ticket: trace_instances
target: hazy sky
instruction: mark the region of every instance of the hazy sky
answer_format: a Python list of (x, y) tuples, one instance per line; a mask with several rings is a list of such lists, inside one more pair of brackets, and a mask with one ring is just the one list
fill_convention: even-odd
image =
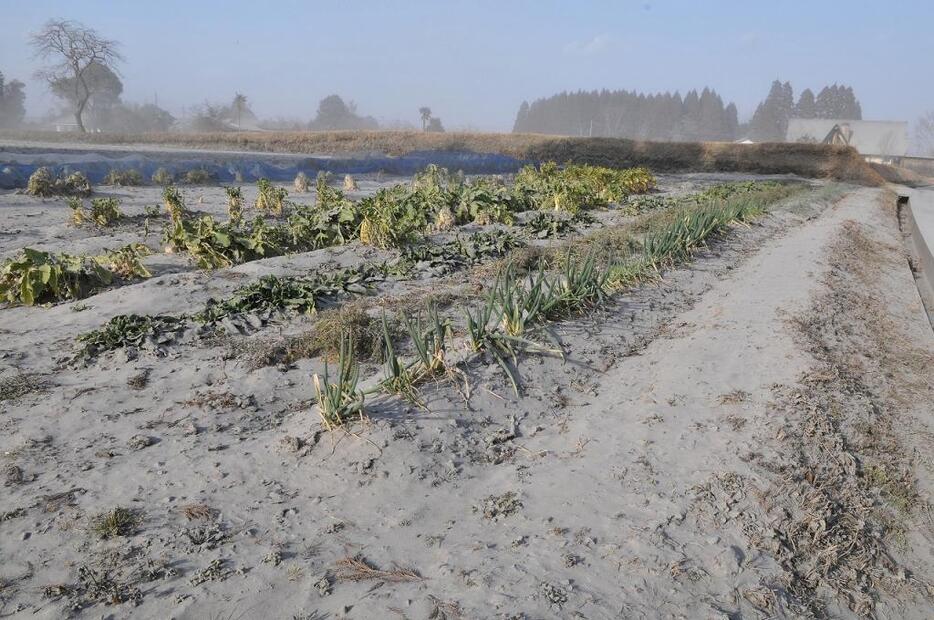
[(385, 121), (397, 119), (418, 124), (418, 106), (429, 105), (449, 129), (510, 130), (520, 102), (566, 90), (601, 88), (683, 92), (708, 85), (739, 106), (741, 120), (748, 118), (775, 78), (792, 81), (796, 96), (805, 86), (815, 90), (834, 81), (854, 86), (867, 119), (914, 120), (923, 110), (934, 109), (934, 0), (819, 0), (799, 1), (725, 0), (559, 1), (331, 0), (327, 2), (212, 0), (104, 1), (0, 0), (0, 72), (26, 82), (29, 114), (44, 113), (54, 101), (31, 76), (38, 65), (27, 45), (27, 36), (52, 17), (73, 18), (122, 43), (124, 100), (140, 102), (154, 100), (174, 113), (203, 101), (228, 102), (236, 90), (246, 93), (259, 117), (313, 117), (319, 99), (334, 92), (357, 102), (359, 111)]

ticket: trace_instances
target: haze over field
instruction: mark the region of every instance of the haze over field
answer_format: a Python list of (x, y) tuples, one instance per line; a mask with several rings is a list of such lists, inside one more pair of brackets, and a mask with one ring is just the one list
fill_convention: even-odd
[(934, 1), (564, 0), (126, 1), (0, 0), (0, 619), (118, 618), (499, 620), (801, 618), (932, 620), (934, 599), (934, 302)]
[(449, 129), (512, 130), (520, 104), (567, 90), (620, 89), (650, 93), (714, 88), (726, 102), (735, 102), (740, 123), (749, 119), (775, 79), (792, 82), (797, 93), (838, 83), (854, 88), (866, 118), (914, 121), (934, 105), (934, 82), (918, 78), (929, 73), (934, 44), (928, 30), (934, 21), (934, 4), (918, 0), (889, 3), (704, 3), (655, 0), (636, 2), (486, 2), (327, 3), (281, 2), (269, 8), (241, 1), (137, 3), (0, 0), (5, 35), (0, 40), (0, 69), (8, 79), (25, 81), (27, 118), (38, 118), (61, 104), (33, 73), (42, 66), (27, 41), (50, 18), (75, 19), (120, 42), (125, 62), (118, 64), (125, 102), (157, 103), (178, 118), (200, 103), (228, 103), (236, 91), (246, 94), (256, 115), (264, 119), (286, 118), (308, 123), (321, 99), (336, 92), (385, 126), (420, 125), (419, 107), (428, 105)]

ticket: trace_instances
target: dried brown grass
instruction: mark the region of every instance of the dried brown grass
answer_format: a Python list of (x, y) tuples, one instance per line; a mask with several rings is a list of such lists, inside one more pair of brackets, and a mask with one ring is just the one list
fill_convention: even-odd
[(217, 511), (205, 504), (200, 504), (195, 503), (191, 504), (187, 504), (179, 507), (179, 510), (186, 519), (190, 521), (196, 520), (211, 521), (216, 517)]
[(818, 362), (797, 388), (779, 398), (779, 410), (788, 421), (780, 433), (793, 459), (783, 466), (783, 480), (767, 492), (768, 502), (777, 506), (770, 536), (777, 543), (773, 550), (787, 572), (788, 590), (809, 612), (819, 616), (826, 611), (826, 594), (831, 591), (857, 615), (874, 616), (881, 590), (900, 598), (915, 587), (890, 550), (897, 545), (923, 502), (916, 487), (911, 453), (904, 444), (905, 412), (931, 394), (929, 380), (934, 357), (907, 339), (904, 330), (892, 317), (881, 283), (900, 265), (898, 248), (850, 221), (830, 251), (833, 268), (825, 278), (826, 293), (816, 299), (810, 311), (794, 322), (808, 350)]
[(356, 582), (360, 581), (377, 580), (385, 582), (396, 583), (419, 581), (423, 580), (417, 571), (396, 566), (390, 570), (384, 570), (378, 569), (361, 556), (343, 558), (336, 563), (335, 572), (335, 580), (340, 581), (349, 581)]

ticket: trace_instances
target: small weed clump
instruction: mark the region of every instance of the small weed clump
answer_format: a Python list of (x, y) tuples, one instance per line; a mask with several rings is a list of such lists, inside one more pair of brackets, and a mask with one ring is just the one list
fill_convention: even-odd
[(117, 507), (109, 511), (98, 515), (91, 519), (90, 529), (97, 537), (103, 540), (113, 538), (131, 536), (136, 530), (140, 521), (139, 515), (134, 511), (121, 507)]
[(80, 198), (72, 197), (68, 199), (67, 203), (72, 212), (71, 215), (71, 221), (72, 225), (79, 227), (85, 224), (89, 219), (89, 214), (85, 208), (83, 202)]
[[(340, 355), (342, 343), (346, 339), (352, 346), (352, 353), (355, 359), (381, 361), (383, 354), (383, 333), (381, 323), (372, 317), (359, 305), (351, 304), (333, 310), (322, 312), (311, 333), (302, 343), (300, 357), (309, 357), (321, 355), (332, 360)], [(293, 348), (293, 354), (300, 350)]]
[[(348, 336), (353, 340), (355, 358), (362, 360), (385, 361), (385, 350), (383, 346), (383, 333), (380, 322), (370, 317), (360, 305), (351, 303), (338, 308), (323, 310), (311, 329), (298, 334), (278, 338), (244, 350), (233, 350), (232, 355), (245, 356), (250, 367), (257, 368), (279, 364), (291, 364), (301, 359), (307, 359), (323, 355), (329, 359), (336, 359), (339, 354), (341, 336)], [(400, 333), (395, 322), (388, 322), (387, 327), (393, 338)]]
[(91, 192), (90, 182), (82, 172), (75, 172), (65, 176), (56, 177), (48, 167), (40, 167), (29, 178), (26, 191), (27, 194), (40, 197), (48, 197), (64, 195), (69, 196), (88, 196)]
[(99, 227), (106, 227), (118, 222), (123, 218), (123, 214), (119, 207), (119, 202), (118, 198), (109, 197), (105, 198), (95, 198), (91, 200), (91, 211), (90, 216), (92, 221)]
[[(343, 558), (336, 563), (335, 580), (343, 582), (347, 581), (356, 582), (372, 580), (382, 582), (396, 583), (418, 581), (424, 579), (414, 570), (395, 567), (391, 570), (382, 570), (375, 567), (361, 556)], [(432, 613), (432, 617), (444, 617), (443, 613), (439, 616)]]
[(0, 378), (0, 402), (11, 401), (21, 397), (25, 395), (45, 389), (46, 384), (42, 377), (38, 375), (30, 373), (19, 373), (13, 375)]
[(144, 180), (142, 175), (138, 170), (132, 169), (121, 170), (113, 169), (108, 172), (103, 181), (103, 185), (120, 186), (138, 186), (143, 185)]

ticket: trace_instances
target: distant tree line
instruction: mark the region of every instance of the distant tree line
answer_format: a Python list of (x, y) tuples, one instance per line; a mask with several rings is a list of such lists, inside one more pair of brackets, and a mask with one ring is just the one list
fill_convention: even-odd
[(661, 141), (730, 141), (746, 137), (756, 141), (783, 141), (785, 137), (789, 119), (793, 117), (818, 118), (862, 119), (861, 108), (852, 88), (835, 84), (822, 89), (816, 97), (810, 89), (805, 89), (796, 104), (791, 83), (775, 81), (767, 97), (758, 107), (750, 122), (744, 126), (738, 122), (736, 106), (732, 103), (726, 104), (715, 90), (706, 87), (699, 93), (693, 89), (682, 98), (679, 93), (644, 94), (633, 91), (611, 90), (566, 92), (521, 104), (513, 128), (516, 133), (538, 133), (562, 135), (615, 137)]
[(564, 135), (618, 137), (637, 139), (671, 141), (733, 140), (738, 130), (737, 108), (733, 103), (725, 105), (721, 97), (712, 89), (705, 88), (699, 93), (694, 89), (682, 98), (679, 93), (647, 94), (624, 90), (614, 91), (609, 90), (565, 92), (529, 103), (523, 102), (518, 112), (513, 131)]
[(786, 136), (789, 118), (862, 120), (861, 106), (851, 87), (834, 84), (823, 88), (816, 97), (810, 89), (805, 89), (795, 104), (793, 89), (790, 82), (774, 81), (766, 98), (757, 108), (749, 124), (748, 135), (753, 141), (783, 141)]

